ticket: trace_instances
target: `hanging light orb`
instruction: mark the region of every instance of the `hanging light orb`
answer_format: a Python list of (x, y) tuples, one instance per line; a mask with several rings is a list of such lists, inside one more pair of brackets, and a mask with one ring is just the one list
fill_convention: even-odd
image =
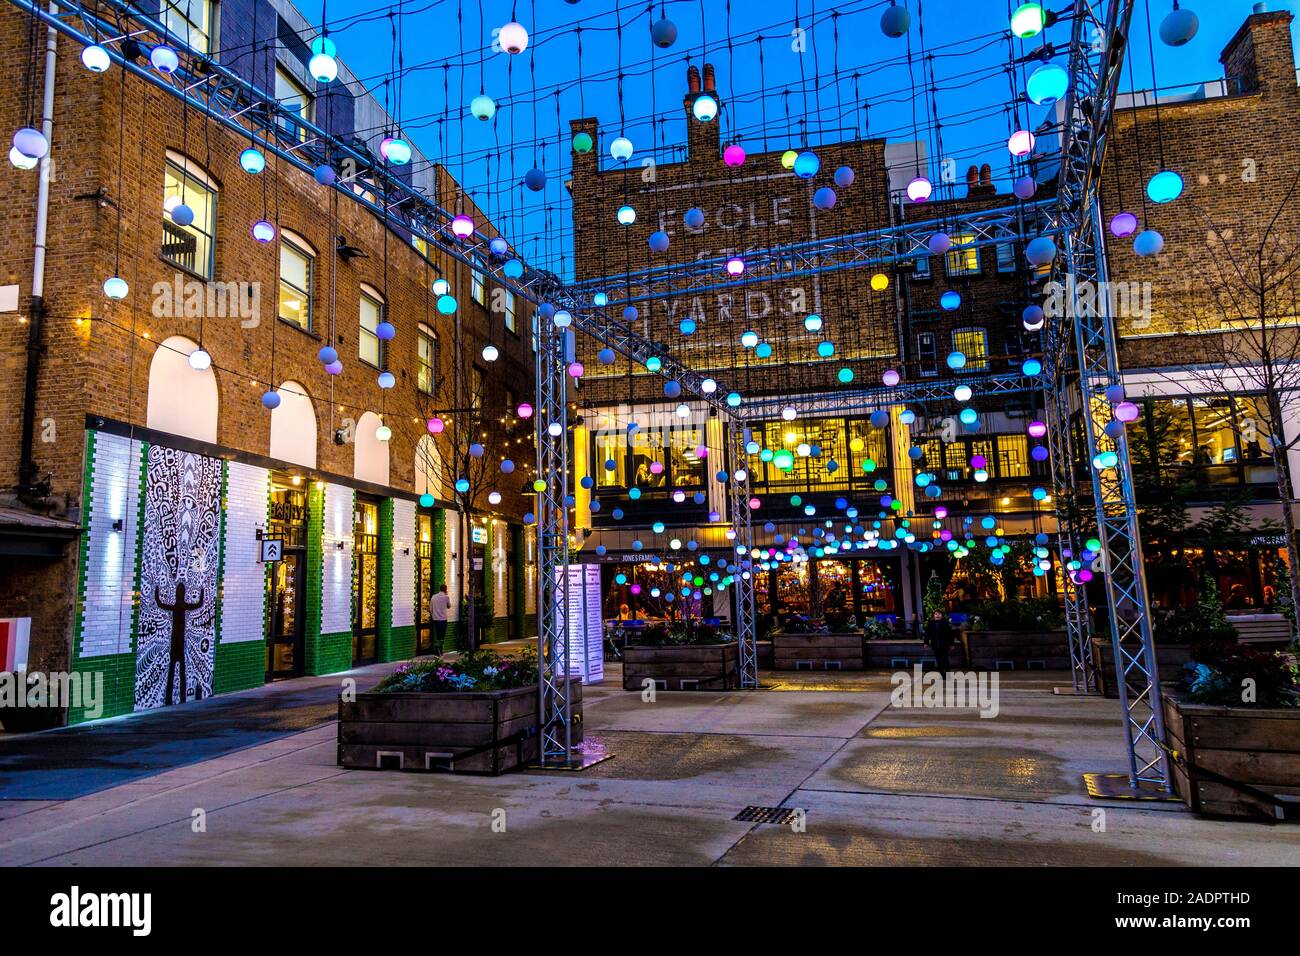
[(758, 345), (755, 349), (755, 354), (757, 358), (764, 359), (769, 358), (772, 354), (773, 348), (769, 343), (763, 342)]
[(482, 350), (482, 358), (488, 362), (495, 362), (499, 356), (499, 351), (496, 346), (487, 343)]
[(853, 371), (847, 367), (842, 367), (837, 374), (838, 380), (845, 385), (853, 381), (854, 375)]
[(531, 418), (533, 414), (533, 407), (528, 402), (522, 402), (517, 409), (517, 413), (520, 418), (525, 420)]
[(1164, 170), (1155, 174), (1148, 182), (1146, 189), (1148, 197), (1152, 202), (1159, 204), (1169, 203), (1180, 196), (1184, 187), (1184, 181), (1178, 173), (1171, 170)]
[(85, 67), (93, 73), (104, 73), (110, 68), (111, 62), (110, 56), (105, 48), (97, 44), (93, 44), (84, 48), (81, 55), (81, 59)]
[(629, 226), (635, 223), (636, 219), (636, 213), (634, 208), (629, 205), (622, 205), (616, 212), (616, 219), (619, 224), (625, 226)]
[(694, 319), (684, 318), (679, 324), (679, 330), (682, 335), (687, 336), (692, 335), (697, 329), (697, 324)]
[(1045, 423), (1039, 420), (1035, 420), (1030, 422), (1027, 427), (1027, 431), (1030, 436), (1036, 438), (1041, 438), (1045, 436), (1047, 432), (1047, 427)]
[(388, 136), (381, 140), (379, 151), (390, 163), (400, 166), (408, 164), (411, 160), (412, 152), (410, 145), (403, 139), (399, 137)]
[(511, 21), (499, 29), (498, 37), (501, 47), (506, 53), (514, 55), (521, 53), (527, 48), (529, 40), (528, 32), (519, 22)]
[(109, 300), (119, 301), (125, 298), (129, 292), (129, 288), (127, 282), (119, 276), (115, 275), (105, 280), (103, 284), (103, 289), (104, 293)]
[(645, 367), (652, 372), (658, 372), (662, 366), (662, 359), (657, 356), (650, 356), (645, 362)]
[(384, 341), (392, 340), (395, 336), (395, 327), (392, 323), (385, 320), (378, 323), (375, 332), (377, 338)]
[(786, 421), (793, 421), (797, 416), (797, 411), (795, 407), (791, 405), (788, 405), (782, 408), (781, 415), (782, 419)]
[(731, 144), (724, 149), (723, 156), (724, 162), (728, 167), (737, 168), (744, 164), (746, 156), (745, 150), (739, 144)]
[(1134, 241), (1134, 250), (1137, 255), (1145, 257), (1159, 254), (1164, 249), (1164, 238), (1159, 232), (1153, 229), (1145, 229), (1137, 235)]
[(281, 396), (275, 390), (268, 390), (261, 395), (261, 402), (265, 408), (273, 410), (281, 405)]
[(794, 150), (787, 150), (782, 154), (781, 161), (783, 168), (788, 170), (792, 170), (799, 154)]
[(1127, 401), (1119, 402), (1115, 407), (1115, 418), (1122, 422), (1128, 423), (1136, 420), (1140, 414), (1140, 409), (1135, 403)]
[(737, 256), (732, 256), (725, 262), (725, 270), (727, 274), (734, 277), (740, 275), (744, 272), (745, 266), (744, 260)]
[(973, 394), (971, 387), (967, 385), (959, 385), (954, 390), (953, 395), (955, 400), (961, 402), (966, 402), (970, 400)]
[(820, 332), (823, 326), (823, 321), (821, 317), (814, 313), (805, 317), (804, 322), (805, 329), (810, 332)]
[(17, 130), (13, 138), (13, 147), (23, 156), (29, 159), (38, 160), (44, 157), (49, 151), (49, 142), (42, 132), (32, 127), (24, 127)]
[(742, 401), (742, 396), (735, 391), (728, 393), (725, 400), (727, 405), (732, 408), (739, 407)]
[(1120, 212), (1110, 219), (1109, 228), (1112, 234), (1118, 238), (1126, 238), (1134, 234), (1138, 230), (1139, 221), (1134, 213), (1126, 212)]
[(1027, 376), (1036, 376), (1042, 372), (1042, 365), (1040, 361), (1036, 359), (1030, 358), (1025, 361), (1022, 365), (1022, 372)]
[(470, 444), (468, 450), (471, 457), (478, 458), (482, 458), (485, 452), (484, 446), (481, 443), (475, 442)]
[(880, 22), (880, 28), (885, 35), (890, 38), (898, 38), (902, 36), (908, 31), (910, 24), (910, 14), (906, 8), (898, 6), (891, 0), (891, 4), (882, 14)]
[(324, 186), (331, 186), (337, 181), (337, 174), (333, 167), (326, 163), (321, 163), (316, 166), (313, 171), (313, 177), (318, 184)]
[(376, 428), (375, 437), (378, 441), (385, 442), (391, 440), (392, 434), (391, 428), (386, 425), (382, 424)]
[[(494, 256), (501, 257), (505, 255), (509, 249), (509, 243), (502, 237), (498, 236), (493, 238), (489, 242), (489, 250)], [(509, 263), (507, 263), (505, 268), (509, 268)]]
[(1057, 251), (1055, 243), (1051, 237), (1039, 236), (1029, 242), (1025, 249), (1025, 256), (1028, 262), (1035, 266), (1043, 266), (1051, 263), (1055, 257)]
[(325, 370), (329, 375), (336, 376), (342, 373), (343, 369), (343, 365), (340, 360), (336, 360), (333, 362), (329, 363), (325, 366)]
[(1007, 144), (1008, 149), (1013, 156), (1021, 157), (1029, 155), (1033, 150), (1036, 139), (1030, 131), (1021, 129), (1014, 132), (1009, 138)]
[(943, 293), (940, 298), (940, 304), (943, 309), (947, 311), (953, 311), (960, 307), (962, 300), (961, 294), (954, 290), (948, 290)]
[(20, 170), (27, 171), (36, 168), (39, 164), (39, 159), (29, 157), (20, 152), (17, 147), (11, 147), (9, 154), (9, 160), (14, 167)]
[(813, 199), (813, 204), (815, 208), (823, 210), (829, 210), (833, 208), (837, 201), (837, 196), (834, 190), (829, 187), (821, 187), (814, 192)]
[(451, 224), (451, 230), (454, 235), (462, 240), (468, 238), (473, 234), (475, 227), (474, 221), (467, 215), (463, 214), (458, 214), (453, 220)]
[(1036, 183), (1031, 176), (1024, 176), (1017, 179), (1013, 185), (1013, 192), (1020, 200), (1027, 200), (1033, 197), (1036, 192)]
[(377, 385), (382, 389), (389, 389), (395, 386), (396, 382), (395, 376), (390, 371), (382, 371), (377, 377)]
[(194, 222), (195, 214), (192, 208), (181, 202), (177, 202), (171, 209), (169, 214), (173, 222), (179, 226), (189, 226)]
[(929, 199), (932, 192), (932, 185), (928, 178), (921, 176), (917, 176), (910, 181), (906, 188), (906, 192), (909, 199), (914, 202), (923, 202)]
[(952, 246), (952, 240), (945, 232), (935, 232), (928, 237), (927, 242), (927, 248), (932, 255), (941, 255), (949, 250)]
[(530, 191), (537, 192), (541, 191), (545, 188), (546, 182), (546, 176), (544, 172), (537, 168), (531, 168), (524, 174), (524, 184)]
[(1031, 102), (1037, 105), (1050, 105), (1063, 98), (1068, 88), (1068, 74), (1065, 69), (1055, 63), (1045, 63), (1036, 68), (1030, 75), (1026, 85), (1027, 94)]
[(332, 82), (338, 76), (338, 64), (334, 56), (322, 52), (314, 54), (308, 62), (308, 71), (317, 82), (324, 84)]
[(584, 155), (592, 150), (594, 144), (591, 136), (585, 132), (579, 132), (573, 137), (572, 144), (573, 151)]
[(443, 315), (452, 315), (456, 313), (458, 306), (457, 300), (451, 294), (443, 294), (438, 297), (436, 301), (436, 307), (439, 313)]
[(717, 382), (711, 378), (704, 378), (701, 383), (701, 391), (706, 394), (712, 394), (717, 390)]
[(252, 237), (257, 241), (264, 244), (273, 241), (276, 235), (276, 229), (274, 225), (266, 220), (259, 220), (253, 224), (251, 231)]
[(1169, 46), (1178, 47), (1184, 45), (1194, 38), (1199, 28), (1199, 22), (1195, 13), (1190, 10), (1180, 9), (1178, 2), (1175, 0), (1172, 12), (1165, 17), (1159, 28), (1159, 34), (1162, 41)]
[(753, 348), (759, 343), (759, 337), (757, 333), (751, 330), (746, 330), (740, 337), (740, 341), (743, 347), (748, 348)]
[(889, 280), (887, 275), (883, 273), (875, 273), (870, 280), (870, 287), (875, 291), (883, 291), (889, 287)]
[(166, 75), (174, 73), (179, 68), (179, 57), (176, 50), (165, 44), (160, 44), (150, 51), (150, 62), (157, 71)]
[(210, 369), (212, 362), (212, 358), (210, 354), (200, 346), (188, 354), (187, 361), (191, 368), (197, 371), (204, 371)]
[(265, 156), (260, 151), (252, 147), (248, 147), (240, 153), (239, 160), (242, 169), (246, 172), (252, 174), (258, 174), (264, 170), (266, 163)]
[(669, 248), (670, 242), (668, 234), (662, 231), (654, 231), (648, 238), (648, 244), (650, 249), (654, 252), (660, 253), (665, 252)]
[(569, 364), (567, 370), (569, 375), (576, 380), (581, 378), (585, 371), (585, 369), (582, 363), (576, 361)]
[(616, 354), (612, 348), (601, 348), (597, 355), (598, 362), (603, 365), (613, 365), (616, 359)]
[(524, 265), (521, 259), (511, 258), (504, 263), (502, 270), (503, 274), (508, 278), (515, 279), (522, 277), (524, 270)]
[(441, 418), (433, 417), (427, 420), (426, 426), (429, 434), (441, 434), (445, 429), (445, 423)]
[(812, 151), (805, 151), (798, 155), (793, 165), (793, 170), (798, 177), (805, 179), (810, 179), (816, 175), (820, 169), (820, 159)]
[(955, 370), (963, 368), (966, 364), (966, 357), (961, 351), (952, 351), (947, 357), (946, 362), (949, 368)]
[(440, 277), (431, 284), (431, 289), (434, 294), (440, 296), (447, 296), (450, 292), (450, 284), (447, 279)]
[(666, 17), (655, 22), (651, 28), (651, 38), (654, 45), (662, 49), (666, 49), (672, 46), (677, 39), (678, 31), (675, 23)]
[(618, 136), (610, 143), (610, 154), (616, 161), (625, 162), (631, 158), (635, 149), (630, 139), (624, 136)]
[(566, 328), (570, 326), (572, 322), (572, 315), (566, 310), (557, 310), (552, 319), (553, 325), (557, 328)]
[(703, 122), (710, 122), (718, 115), (718, 102), (714, 97), (708, 94), (697, 96), (692, 106), (692, 113), (696, 120)]
[(1028, 305), (1022, 313), (1022, 324), (1027, 331), (1037, 331), (1043, 327), (1045, 316), (1044, 310), (1039, 305)]
[(683, 219), (685, 225), (689, 230), (696, 231), (702, 229), (705, 221), (705, 215), (703, 211), (697, 208), (691, 208), (685, 212)]
[(1034, 2), (1029, 2), (1021, 5), (1013, 11), (1010, 21), (1011, 32), (1020, 39), (1029, 39), (1039, 34), (1046, 25), (1046, 14), (1041, 4)]
[(496, 105), (492, 98), (483, 92), (471, 99), (470, 108), (471, 115), (480, 121), (487, 122), (495, 116), (496, 110)]
[(818, 345), (817, 349), (819, 356), (826, 358), (834, 356), (834, 347), (833, 343), (827, 340), (823, 340)]

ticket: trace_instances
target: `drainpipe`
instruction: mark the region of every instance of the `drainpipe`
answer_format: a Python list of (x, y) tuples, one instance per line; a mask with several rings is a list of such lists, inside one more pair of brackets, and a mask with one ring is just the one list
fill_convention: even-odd
[[(22, 442), (19, 475), (20, 494), (30, 497), (46, 497), (49, 489), (39, 488), (38, 476), (39, 470), (34, 460), (34, 437), (36, 390), (42, 350), (42, 336), (45, 308), (43, 295), (47, 238), (50, 167), (52, 160), (52, 142), (57, 32), (52, 25), (47, 29), (42, 114), (42, 132), (50, 146), (40, 163), (39, 172), (34, 244), (32, 290), (27, 347), (27, 356), (22, 423)], [(48, 5), (51, 16), (58, 16), (58, 6), (53, 0)]]

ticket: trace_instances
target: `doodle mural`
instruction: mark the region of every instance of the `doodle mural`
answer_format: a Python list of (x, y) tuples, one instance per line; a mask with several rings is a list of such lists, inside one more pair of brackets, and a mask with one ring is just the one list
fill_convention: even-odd
[(218, 460), (153, 444), (148, 450), (136, 668), (135, 709), (140, 710), (205, 698), (212, 693), (217, 606), (221, 518), (222, 463)]

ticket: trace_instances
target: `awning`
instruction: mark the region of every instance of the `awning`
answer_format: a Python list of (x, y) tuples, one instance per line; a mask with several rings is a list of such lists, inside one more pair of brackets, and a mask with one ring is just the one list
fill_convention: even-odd
[(13, 506), (0, 506), (0, 556), (45, 559), (58, 559), (63, 557), (68, 543), (79, 538), (82, 530), (78, 523), (62, 518), (56, 518)]

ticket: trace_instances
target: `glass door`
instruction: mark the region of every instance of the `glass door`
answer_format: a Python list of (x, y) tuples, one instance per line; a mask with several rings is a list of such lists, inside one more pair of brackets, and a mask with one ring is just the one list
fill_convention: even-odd
[(268, 680), (300, 676), (303, 672), (305, 577), (306, 556), (304, 550), (285, 551), (282, 560), (273, 563), (268, 578), (268, 595), (269, 625), (268, 629), (266, 675)]
[(378, 505), (372, 502), (358, 500), (356, 507), (354, 537), (353, 586), (354, 605), (353, 614), (353, 665), (374, 663), (378, 660), (377, 637), (378, 577)]
[(417, 650), (422, 654), (441, 652), (441, 647), (435, 648), (430, 606), (435, 586), (433, 580), (433, 515), (421, 512), (418, 516), (418, 537), (416, 554), (418, 590), (416, 604)]

